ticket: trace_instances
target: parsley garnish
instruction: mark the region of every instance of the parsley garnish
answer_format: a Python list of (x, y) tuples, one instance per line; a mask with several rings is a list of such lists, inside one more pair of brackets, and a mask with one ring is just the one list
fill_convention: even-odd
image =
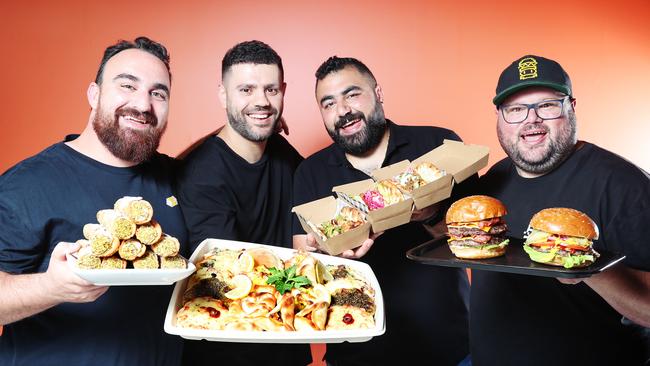
[(280, 270), (274, 267), (269, 269), (271, 274), (267, 280), (267, 284), (274, 285), (277, 290), (282, 294), (289, 291), (293, 288), (297, 288), (309, 285), (311, 285), (311, 281), (307, 277), (303, 276), (296, 276), (296, 266), (294, 265), (284, 270)]

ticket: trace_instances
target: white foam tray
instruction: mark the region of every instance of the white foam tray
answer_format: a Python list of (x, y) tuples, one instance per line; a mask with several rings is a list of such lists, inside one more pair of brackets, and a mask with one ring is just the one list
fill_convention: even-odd
[[(176, 322), (176, 313), (182, 306), (182, 298), (189, 278), (177, 282), (170, 300), (165, 319), (164, 328), (166, 333), (180, 336), (187, 339), (229, 342), (260, 343), (340, 343), (345, 341), (352, 342), (365, 342), (376, 336), (382, 335), (385, 331), (385, 320), (383, 298), (379, 284), (375, 275), (370, 266), (362, 262), (323, 254), (311, 253), (315, 258), (327, 265), (346, 265), (360, 272), (374, 289), (376, 309), (375, 316), (375, 327), (367, 329), (350, 330), (294, 331), (254, 331), (208, 330), (177, 327)], [(282, 259), (289, 259), (296, 251), (293, 249), (235, 241), (216, 239), (206, 239), (201, 243), (190, 257), (189, 262), (196, 263), (205, 253), (214, 248), (224, 248), (237, 250), (255, 247), (264, 247), (274, 252)]]
[(188, 262), (188, 267), (184, 269), (136, 269), (132, 268), (126, 269), (81, 269), (77, 267), (75, 258), (67, 252), (67, 259), (70, 269), (78, 276), (96, 285), (103, 286), (129, 286), (160, 285), (170, 285), (189, 276), (195, 271), (195, 267), (193, 263)]

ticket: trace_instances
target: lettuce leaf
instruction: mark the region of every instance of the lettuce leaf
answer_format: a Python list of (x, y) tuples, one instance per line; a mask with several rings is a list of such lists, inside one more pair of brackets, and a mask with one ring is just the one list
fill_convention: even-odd
[(493, 244), (484, 246), (481, 247), (481, 249), (489, 250), (497, 248), (503, 248), (508, 245), (509, 241), (509, 239), (505, 239), (505, 240), (497, 244)]
[[(531, 260), (538, 262), (545, 263), (552, 261), (556, 254), (559, 249), (555, 248), (546, 253), (538, 251), (534, 249), (528, 245), (524, 245), (523, 248), (526, 253), (530, 256)], [(581, 265), (587, 262), (594, 262), (594, 256), (590, 254), (585, 255), (571, 255), (565, 256), (563, 262), (563, 266), (568, 269)]]
[(530, 256), (531, 260), (538, 262), (544, 263), (551, 262), (555, 256), (558, 249), (554, 248), (548, 252), (541, 252), (534, 249), (528, 245), (524, 245), (523, 248), (526, 253)]
[(566, 256), (564, 263), (564, 267), (567, 268), (571, 268), (576, 266), (581, 265), (589, 261), (589, 262), (593, 262), (594, 260), (594, 256), (592, 255), (571, 255), (567, 257)]

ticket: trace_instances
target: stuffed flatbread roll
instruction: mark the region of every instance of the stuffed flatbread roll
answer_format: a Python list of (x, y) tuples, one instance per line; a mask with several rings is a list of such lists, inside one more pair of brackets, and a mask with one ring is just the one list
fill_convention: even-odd
[(97, 212), (97, 219), (100, 224), (106, 228), (119, 239), (122, 240), (128, 239), (134, 236), (136, 229), (136, 224), (130, 219), (117, 211), (110, 209), (105, 209)]
[(143, 224), (137, 226), (135, 234), (136, 239), (146, 245), (150, 245), (155, 243), (161, 239), (162, 235), (162, 229), (159, 223), (155, 220), (151, 220), (150, 222)]
[(187, 261), (184, 257), (178, 254), (174, 256), (164, 257), (160, 257), (160, 269), (183, 269), (187, 268)]
[(137, 224), (144, 224), (150, 221), (153, 216), (153, 209), (150, 203), (140, 197), (132, 197), (126, 196), (117, 200), (114, 205), (114, 209), (127, 217)]
[(100, 268), (101, 262), (101, 258), (92, 253), (92, 249), (88, 240), (78, 240), (77, 243), (81, 245), (81, 248), (77, 251), (76, 255), (77, 259), (77, 267), (81, 269), (96, 269)]
[(167, 234), (163, 234), (163, 236), (158, 242), (154, 243), (151, 247), (154, 253), (162, 257), (168, 257), (177, 255), (180, 249), (180, 245), (179, 241), (175, 238)]
[(114, 254), (118, 251), (120, 244), (120, 240), (105, 228), (98, 224), (86, 224), (83, 229), (83, 233), (90, 243), (90, 247), (94, 255), (100, 257), (108, 257)]
[(113, 255), (113, 256), (102, 258), (101, 264), (101, 268), (104, 269), (126, 269), (127, 265), (127, 261), (119, 257), (119, 255)]
[(120, 246), (118, 251), (119, 255), (122, 259), (129, 260), (131, 261), (145, 254), (147, 247), (135, 239), (127, 239), (122, 242)]
[(133, 260), (133, 267), (139, 269), (155, 269), (159, 268), (159, 260), (158, 256), (149, 249), (147, 249), (144, 255), (140, 257)]

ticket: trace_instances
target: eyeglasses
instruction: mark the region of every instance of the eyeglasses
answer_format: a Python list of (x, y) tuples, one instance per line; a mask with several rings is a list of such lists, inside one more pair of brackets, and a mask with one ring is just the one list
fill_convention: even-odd
[(558, 119), (562, 114), (564, 101), (568, 99), (572, 100), (569, 96), (565, 96), (563, 99), (546, 100), (532, 104), (514, 104), (503, 106), (499, 108), (505, 121), (510, 124), (517, 124), (525, 121), (528, 117), (530, 109), (534, 109), (536, 114), (540, 119), (545, 120)]

